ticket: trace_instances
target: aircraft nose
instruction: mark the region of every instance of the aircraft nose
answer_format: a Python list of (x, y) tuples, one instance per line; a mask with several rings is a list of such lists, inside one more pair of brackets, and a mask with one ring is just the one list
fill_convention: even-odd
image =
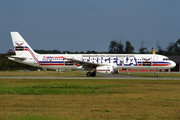
[(176, 63), (173, 61), (172, 60), (171, 66), (174, 67), (176, 66)]

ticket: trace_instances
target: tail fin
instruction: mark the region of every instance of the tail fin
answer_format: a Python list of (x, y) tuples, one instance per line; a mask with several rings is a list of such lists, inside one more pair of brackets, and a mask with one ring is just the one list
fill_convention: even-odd
[(33, 50), (22, 37), (18, 32), (10, 32), (12, 39), (13, 44), (15, 51), (16, 55), (19, 56), (27, 57), (31, 55), (32, 57), (32, 53), (34, 55), (38, 54), (33, 51)]

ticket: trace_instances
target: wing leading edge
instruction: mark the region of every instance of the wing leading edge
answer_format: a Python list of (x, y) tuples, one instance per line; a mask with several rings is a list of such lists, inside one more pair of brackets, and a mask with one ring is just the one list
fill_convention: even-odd
[(72, 61), (70, 62), (80, 64), (77, 66), (83, 66), (83, 68), (95, 68), (99, 66), (104, 66), (104, 64), (100, 64), (87, 62), (79, 60), (78, 60), (71, 58), (67, 58), (67, 60)]

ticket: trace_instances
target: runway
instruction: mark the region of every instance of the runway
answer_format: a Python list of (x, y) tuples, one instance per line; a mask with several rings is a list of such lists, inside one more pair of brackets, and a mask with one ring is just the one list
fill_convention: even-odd
[(91, 79), (93, 80), (100, 79), (104, 80), (103, 79), (109, 80), (108, 79), (110, 80), (112, 79), (115, 80), (113, 79), (122, 80), (180, 80), (180, 78), (166, 77), (156, 77), (158, 78), (150, 77), (143, 77), (128, 75), (103, 75), (105, 76), (89, 77), (76, 77), (70, 76), (72, 77), (67, 77), (51, 76), (0, 76), (0, 79)]

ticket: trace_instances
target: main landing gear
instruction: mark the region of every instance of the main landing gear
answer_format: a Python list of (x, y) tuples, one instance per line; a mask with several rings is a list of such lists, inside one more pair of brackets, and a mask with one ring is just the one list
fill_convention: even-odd
[(96, 72), (87, 72), (86, 75), (88, 77), (95, 77), (96, 76)]

